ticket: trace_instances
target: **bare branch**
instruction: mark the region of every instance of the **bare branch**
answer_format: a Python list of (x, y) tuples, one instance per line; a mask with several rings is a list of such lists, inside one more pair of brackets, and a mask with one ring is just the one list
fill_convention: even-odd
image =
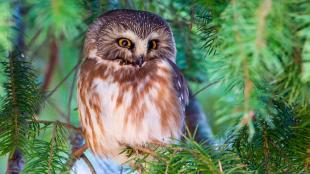
[(50, 83), (52, 79), (53, 75), (55, 71), (56, 66), (58, 62), (58, 55), (59, 51), (57, 43), (55, 38), (53, 37), (50, 44), (50, 51), (49, 62), (48, 62), (44, 78), (44, 81), (42, 86), (42, 90), (45, 91), (47, 90)]
[(78, 160), (88, 148), (87, 144), (85, 144), (78, 149), (72, 152), (70, 159), (69, 161), (68, 159), (67, 165), (69, 169), (73, 169), (72, 168), (75, 163), (77, 159)]
[(64, 112), (52, 101), (48, 99), (48, 100), (45, 101), (50, 105), (50, 106), (54, 108), (56, 112), (60, 114), (63, 118), (66, 118), (66, 116)]
[(193, 97), (194, 97), (199, 94), (199, 93), (212, 86), (219, 82), (221, 80), (217, 80), (217, 81), (212, 82), (206, 85), (200, 89), (196, 91), (193, 95)]
[(55, 93), (60, 86), (67, 80), (70, 76), (79, 66), (81, 62), (80, 60), (70, 71), (56, 86), (52, 91), (51, 89), (51, 92), (46, 95), (46, 99), (48, 98)]
[(81, 132), (81, 129), (69, 123), (65, 123), (60, 121), (54, 121), (40, 120), (36, 120), (36, 122), (43, 124), (53, 124), (57, 123), (69, 129), (76, 130), (74, 131)]
[(90, 170), (92, 174), (96, 174), (96, 173), (95, 169), (90, 161), (84, 153), (81, 155), (81, 157), (87, 165)]
[[(66, 119), (68, 123), (70, 123), (71, 107), (71, 105), (73, 97), (73, 92), (75, 88), (74, 89), (75, 85), (75, 84), (78, 72), (78, 68), (75, 69), (75, 70), (73, 79), (71, 85), (70, 89), (70, 93), (68, 101), (67, 110), (67, 114)], [(80, 63), (80, 60), (79, 61)]]

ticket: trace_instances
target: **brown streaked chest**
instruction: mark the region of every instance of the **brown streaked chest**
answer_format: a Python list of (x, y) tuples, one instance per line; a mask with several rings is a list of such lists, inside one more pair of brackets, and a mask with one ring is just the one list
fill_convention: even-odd
[[(102, 124), (107, 134), (113, 134), (121, 141), (129, 143), (134, 140), (133, 144), (141, 142), (148, 142), (152, 140), (160, 141), (172, 137), (178, 138), (182, 124), (182, 113), (177, 95), (172, 82), (172, 73), (170, 65), (161, 60), (147, 63), (140, 68), (136, 67), (128, 67), (115, 64), (96, 63), (94, 60), (87, 60), (81, 67), (79, 82), (79, 94), (82, 102), (88, 106), (90, 110), (94, 110), (94, 112), (89, 112), (89, 117), (95, 117), (100, 120), (98, 124)], [(97, 103), (96, 107), (92, 104), (93, 100)]]

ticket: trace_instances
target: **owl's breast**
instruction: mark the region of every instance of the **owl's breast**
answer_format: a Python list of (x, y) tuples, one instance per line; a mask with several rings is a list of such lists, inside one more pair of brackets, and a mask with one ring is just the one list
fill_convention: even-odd
[(175, 89), (173, 85), (172, 74), (172, 70), (169, 64), (164, 61), (158, 61), (153, 64), (145, 64), (142, 68), (132, 69), (127, 69), (124, 67), (113, 65), (115, 67), (109, 67), (105, 65), (96, 64), (90, 71), (81, 70), (78, 88), (79, 97), (79, 106), (80, 120), (84, 131), (87, 135), (87, 141), (93, 151), (97, 151), (102, 154), (105, 154), (105, 150), (110, 146), (116, 146), (120, 144), (139, 145), (155, 141), (170, 142), (171, 138), (180, 138), (184, 114)]

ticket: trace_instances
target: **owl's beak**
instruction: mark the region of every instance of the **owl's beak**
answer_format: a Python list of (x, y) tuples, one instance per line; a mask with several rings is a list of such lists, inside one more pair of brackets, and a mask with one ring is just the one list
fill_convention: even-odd
[(138, 65), (141, 69), (143, 62), (144, 64), (144, 56), (139, 56), (134, 63), (136, 64), (134, 65)]

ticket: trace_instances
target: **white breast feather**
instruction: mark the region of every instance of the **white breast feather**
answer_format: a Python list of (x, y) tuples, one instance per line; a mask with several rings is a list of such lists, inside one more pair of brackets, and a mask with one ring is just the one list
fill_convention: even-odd
[[(162, 133), (161, 127), (160, 112), (152, 102), (153, 102), (152, 98), (158, 98), (158, 92), (161, 87), (156, 81), (149, 91), (149, 94), (144, 95), (144, 98), (139, 101), (138, 105), (142, 106), (143, 102), (146, 108), (142, 124), (138, 127), (134, 124), (127, 124), (127, 128), (124, 124), (126, 115), (127, 117), (126, 109), (130, 106), (134, 96), (130, 87), (127, 92), (123, 92), (123, 99), (122, 106), (118, 108), (116, 106), (118, 94), (120, 93), (120, 88), (119, 84), (112, 81), (112, 76), (104, 80), (97, 78), (94, 80), (92, 86), (96, 90), (94, 90), (99, 96), (101, 102), (100, 105), (102, 111), (101, 120), (97, 120), (96, 117), (95, 111), (90, 107), (89, 100), (91, 100), (92, 94), (88, 93), (86, 105), (90, 108), (91, 120), (96, 133), (96, 138), (100, 140), (100, 144), (105, 150), (109, 148), (112, 153), (111, 155), (115, 155), (119, 152), (113, 154), (113, 149), (119, 150), (120, 146), (119, 143), (122, 143), (132, 145), (141, 145), (155, 139), (168, 143), (172, 134), (176, 139), (181, 135), (178, 127), (170, 129), (175, 131), (168, 134)], [(138, 86), (138, 92), (143, 91), (144, 86), (150, 78), (146, 77)], [(79, 102), (79, 107), (81, 114), (81, 120), (86, 115), (85, 106)], [(170, 69), (170, 65), (162, 61), (161, 66)], [(103, 125), (104, 132), (100, 132), (100, 125)], [(88, 125), (85, 130), (88, 132), (92, 132)], [(157, 72), (163, 77), (163, 72), (159, 71)], [(92, 134), (88, 135), (92, 137)]]

